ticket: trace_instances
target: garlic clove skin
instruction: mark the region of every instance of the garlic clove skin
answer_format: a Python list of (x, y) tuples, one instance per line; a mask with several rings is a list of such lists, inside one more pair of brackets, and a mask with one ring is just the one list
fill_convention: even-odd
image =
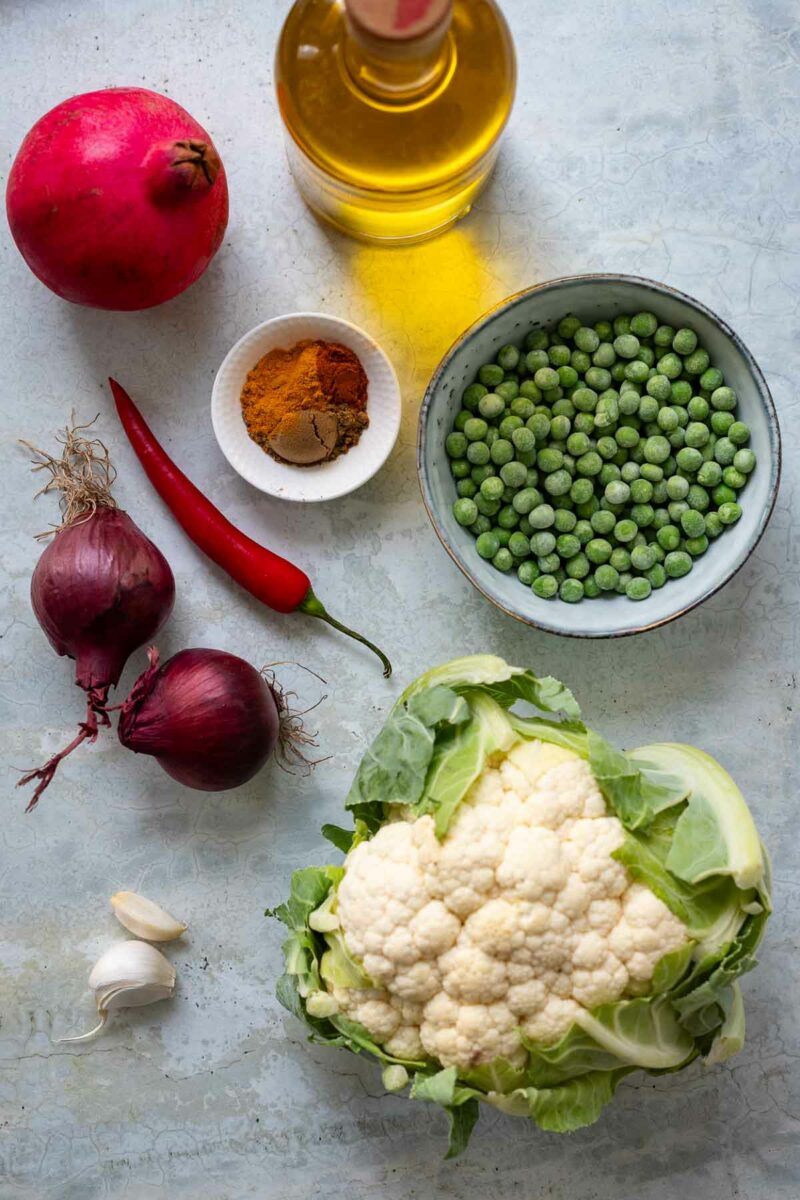
[(153, 942), (165, 942), (179, 937), (187, 930), (187, 925), (179, 921), (154, 902), (132, 891), (119, 891), (111, 897), (110, 902), (115, 915), (123, 926), (138, 937)]
[(159, 950), (146, 942), (129, 940), (115, 944), (98, 960), (89, 975), (89, 987), (93, 991), (100, 1020), (97, 1026), (86, 1034), (58, 1040), (62, 1042), (81, 1042), (91, 1039), (105, 1026), (109, 1012), (115, 1009), (141, 1006), (163, 999), (171, 998), (174, 993), (176, 977), (175, 969)]

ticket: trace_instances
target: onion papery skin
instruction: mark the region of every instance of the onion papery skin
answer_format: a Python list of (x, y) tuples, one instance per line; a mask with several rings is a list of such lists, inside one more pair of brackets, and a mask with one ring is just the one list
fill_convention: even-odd
[(160, 667), (157, 650), (150, 650), (151, 667), (137, 680), (121, 711), (117, 734), (122, 744), (133, 751), (155, 757), (167, 774), (186, 786), (205, 791), (223, 791), (245, 784), (262, 768), (277, 747), (281, 725), (280, 712), (272, 690), (262, 675), (246, 661), (223, 651), (201, 648), (182, 650)]
[(172, 611), (176, 589), (172, 570), (161, 552), (123, 510), (104, 506), (60, 529), (41, 555), (32, 576), (31, 597), (34, 613), (56, 652), (76, 660), (75, 684), (90, 693), (104, 693), (117, 682), (130, 655), (154, 637)]
[(56, 294), (73, 303), (104, 309), (130, 311), (151, 307), (177, 296), (200, 277), (221, 245), (228, 221), (228, 190), (224, 169), (208, 134), (188, 112), (168, 97), (147, 89), (119, 87), (72, 96), (41, 117), (25, 137), (9, 173), (6, 197), (8, 223), (17, 246), (32, 272)]

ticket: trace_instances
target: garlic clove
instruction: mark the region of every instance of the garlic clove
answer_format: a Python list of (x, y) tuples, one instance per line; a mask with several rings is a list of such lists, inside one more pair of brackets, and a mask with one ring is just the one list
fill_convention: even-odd
[(170, 941), (180, 936), (187, 928), (186, 924), (177, 920), (153, 901), (130, 891), (119, 891), (112, 896), (110, 902), (115, 915), (123, 926), (138, 937), (151, 941), (158, 942)]
[(175, 969), (159, 950), (145, 942), (129, 940), (115, 944), (98, 960), (89, 975), (89, 986), (94, 993), (96, 1005), (100, 1020), (97, 1026), (86, 1034), (58, 1040), (72, 1043), (88, 1040), (97, 1034), (105, 1025), (110, 1011), (120, 1008), (137, 1007), (171, 997), (174, 993), (176, 974)]

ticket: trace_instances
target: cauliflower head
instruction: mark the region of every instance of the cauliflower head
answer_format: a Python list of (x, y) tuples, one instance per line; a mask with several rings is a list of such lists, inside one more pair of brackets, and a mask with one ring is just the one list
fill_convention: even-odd
[[(290, 929), (278, 998), (311, 1026), (313, 1039), (369, 1053), (383, 1063), (386, 1089), (411, 1088), (411, 1097), (440, 1103), (450, 1118), (450, 1154), (464, 1149), (481, 1102), (533, 1119), (541, 1128), (566, 1132), (596, 1120), (621, 1079), (632, 1070), (679, 1070), (699, 1055), (720, 1062), (740, 1048), (744, 1037), (743, 1003), (736, 978), (751, 967), (769, 910), (769, 866), (746, 803), (731, 779), (715, 761), (692, 747), (663, 744), (624, 754), (582, 724), (576, 700), (564, 685), (487, 656), (474, 656), (431, 671), (406, 690), (362, 761), (346, 803), (355, 821), (352, 831), (329, 826), (322, 830), (346, 855), (343, 865), (296, 871), (289, 900), (274, 912)], [(518, 714), (518, 700), (563, 720)]]

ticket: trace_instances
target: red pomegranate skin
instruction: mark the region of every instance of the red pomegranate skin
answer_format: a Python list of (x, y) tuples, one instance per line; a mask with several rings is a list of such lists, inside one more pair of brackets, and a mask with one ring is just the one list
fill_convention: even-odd
[(115, 310), (137, 310), (157, 305), (178, 295), (201, 276), (221, 244), (228, 220), (228, 188), (224, 169), (206, 131), (175, 101), (144, 88), (112, 88), (71, 97), (43, 116), (27, 134), (12, 166), (6, 192), (7, 217), (16, 245), (34, 274), (56, 294), (76, 304)]

